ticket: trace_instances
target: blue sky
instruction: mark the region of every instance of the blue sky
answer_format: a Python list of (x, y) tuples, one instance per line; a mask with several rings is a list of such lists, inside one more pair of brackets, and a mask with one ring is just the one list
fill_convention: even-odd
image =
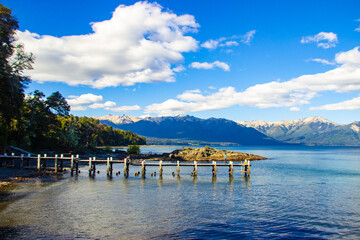
[(26, 50), (36, 55), (34, 70), (28, 72), (33, 81), (27, 89), (28, 94), (38, 88), (47, 95), (59, 90), (68, 100), (72, 108), (72, 114), (82, 116), (102, 116), (108, 114), (125, 114), (139, 116), (159, 116), (187, 114), (202, 118), (219, 117), (240, 121), (257, 120), (277, 121), (282, 120), (292, 120), (312, 116), (321, 116), (339, 123), (348, 123), (360, 119), (360, 53), (358, 47), (360, 43), (360, 1), (247, 1), (213, 0), (151, 1), (145, 2), (104, 0), (100, 2), (91, 0), (82, 1), (6, 0), (2, 3), (12, 9), (20, 24), (18, 35), (19, 41), (23, 42)]

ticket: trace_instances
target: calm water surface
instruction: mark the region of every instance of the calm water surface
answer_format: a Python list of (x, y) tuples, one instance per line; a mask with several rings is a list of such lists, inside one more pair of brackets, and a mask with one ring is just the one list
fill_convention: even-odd
[[(163, 178), (150, 177), (150, 172), (159, 171), (156, 167), (147, 167), (147, 178), (134, 177), (134, 172), (141, 170), (136, 167), (130, 167), (130, 177), (124, 180), (123, 175), (114, 176), (112, 180), (107, 179), (105, 166), (96, 167), (101, 172), (93, 178), (88, 177), (85, 167), (78, 177), (70, 177), (51, 183), (41, 180), (23, 185), (14, 191), (14, 196), (21, 197), (3, 199), (0, 204), (0, 234), (2, 239), (211, 239), (268, 238), (349, 239), (360, 238), (360, 148), (262, 147), (227, 147), (231, 149), (261, 155), (271, 159), (252, 162), (251, 177), (246, 178), (237, 173), (230, 179), (226, 168), (218, 168), (218, 178), (212, 178), (211, 168), (200, 168), (197, 179), (190, 176), (191, 168), (181, 167), (181, 178), (173, 177), (171, 173), (177, 169), (165, 167)], [(170, 152), (174, 148), (148, 148), (141, 151), (162, 152)], [(115, 171), (122, 171), (122, 165), (115, 165)]]

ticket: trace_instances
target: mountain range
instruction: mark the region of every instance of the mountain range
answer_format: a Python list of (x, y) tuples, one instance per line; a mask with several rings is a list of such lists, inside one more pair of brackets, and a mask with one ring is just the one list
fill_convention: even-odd
[(338, 124), (321, 117), (311, 117), (292, 121), (268, 122), (260, 120), (261, 121), (250, 121), (246, 122), (242, 121), (236, 122), (243, 126), (251, 127), (279, 141), (295, 144), (332, 146), (360, 146), (360, 122), (354, 122), (350, 124)]
[(159, 117), (150, 117), (142, 119), (132, 117), (124, 115), (122, 116), (107, 115), (102, 117), (97, 117), (102, 123), (124, 130), (129, 130), (142, 136), (159, 138), (164, 139), (172, 139), (185, 140), (189, 141), (194, 140), (210, 143), (218, 143), (244, 145), (273, 145), (284, 144), (270, 137), (269, 137), (253, 128), (244, 126), (230, 120), (218, 118), (201, 119), (191, 116)]
[(350, 124), (338, 124), (321, 117), (312, 117), (291, 121), (267, 122), (262, 120), (258, 121), (235, 121), (219, 118), (202, 119), (191, 116), (159, 117), (152, 117), (142, 118), (125, 115), (108, 115), (101, 117), (97, 117), (101, 122), (119, 129), (128, 130), (147, 137), (165, 139), (177, 139), (183, 142), (194, 140), (212, 143), (230, 143), (238, 145), (268, 145), (291, 144), (313, 145), (324, 146), (360, 146), (360, 122), (354, 122)]

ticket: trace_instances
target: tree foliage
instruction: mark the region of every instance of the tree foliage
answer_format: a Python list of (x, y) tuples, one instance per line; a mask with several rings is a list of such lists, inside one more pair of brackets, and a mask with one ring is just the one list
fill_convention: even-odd
[(32, 54), (25, 53), (23, 46), (15, 41), (15, 34), (18, 27), (18, 22), (14, 16), (12, 16), (12, 10), (0, 4), (0, 145), (4, 145), (8, 140), (9, 131), (12, 125), (17, 123), (13, 123), (20, 115), (21, 107), (23, 103), (24, 95), (24, 89), (30, 81), (28, 77), (24, 75), (24, 70), (31, 69), (34, 58)]
[(127, 153), (132, 154), (140, 154), (140, 147), (137, 145), (130, 145), (127, 150)]
[(38, 151), (39, 150), (75, 151), (80, 150), (93, 149), (99, 146), (120, 146), (132, 144), (146, 144), (145, 138), (139, 136), (129, 131), (118, 130), (100, 123), (98, 120), (88, 117), (80, 117), (69, 115), (70, 107), (64, 97), (58, 91), (46, 98), (42, 92), (37, 90), (25, 98), (24, 104), (21, 113), (21, 118), (12, 125), (10, 135), (11, 143), (26, 149)]

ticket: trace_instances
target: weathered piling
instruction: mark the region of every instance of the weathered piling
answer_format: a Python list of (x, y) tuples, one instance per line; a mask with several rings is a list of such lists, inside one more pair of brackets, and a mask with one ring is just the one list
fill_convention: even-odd
[(113, 171), (112, 162), (111, 163), (112, 159), (112, 156), (110, 159), (108, 156), (107, 161), (107, 176), (112, 176)]
[(63, 172), (63, 159), (64, 157), (62, 153), (60, 156), (60, 164), (59, 169), (60, 167), (60, 172)]
[(59, 168), (58, 159), (58, 155), (55, 155), (55, 160), (54, 165), (55, 173), (58, 173), (58, 166)]
[(234, 169), (233, 171), (234, 167), (233, 162), (232, 161), (228, 162), (230, 163), (229, 170), (229, 176), (233, 176), (233, 175)]
[(44, 169), (46, 169), (47, 165), (47, 160), (46, 162), (47, 154), (44, 154), (44, 159), (42, 167)]
[(141, 163), (141, 170), (142, 178), (145, 178), (146, 176), (146, 171), (145, 160), (142, 160)]
[(245, 177), (250, 176), (250, 161), (246, 160), (245, 160), (244, 164), (245, 164), (244, 168), (246, 168), (244, 170), (245, 174), (243, 175), (247, 176)]
[(93, 169), (92, 163), (92, 159), (90, 156), (89, 161), (89, 176), (90, 176)]
[(196, 176), (197, 176), (198, 170), (198, 168), (197, 161), (194, 161), (194, 170), (193, 175)]
[(124, 177), (128, 177), (129, 175), (129, 163), (127, 158), (125, 158), (124, 161)]
[(215, 177), (217, 174), (217, 168), (216, 161), (211, 162), (213, 163), (212, 168), (212, 175)]
[(42, 155), (38, 154), (37, 159), (37, 169), (40, 170), (41, 170), (41, 156)]
[(73, 176), (74, 168), (74, 155), (71, 155), (71, 161), (70, 159), (71, 163), (70, 161), (71, 176)]
[(163, 169), (162, 164), (162, 160), (160, 160), (159, 163), (159, 176), (162, 177)]
[(177, 176), (180, 176), (180, 163), (181, 162), (177, 161)]

